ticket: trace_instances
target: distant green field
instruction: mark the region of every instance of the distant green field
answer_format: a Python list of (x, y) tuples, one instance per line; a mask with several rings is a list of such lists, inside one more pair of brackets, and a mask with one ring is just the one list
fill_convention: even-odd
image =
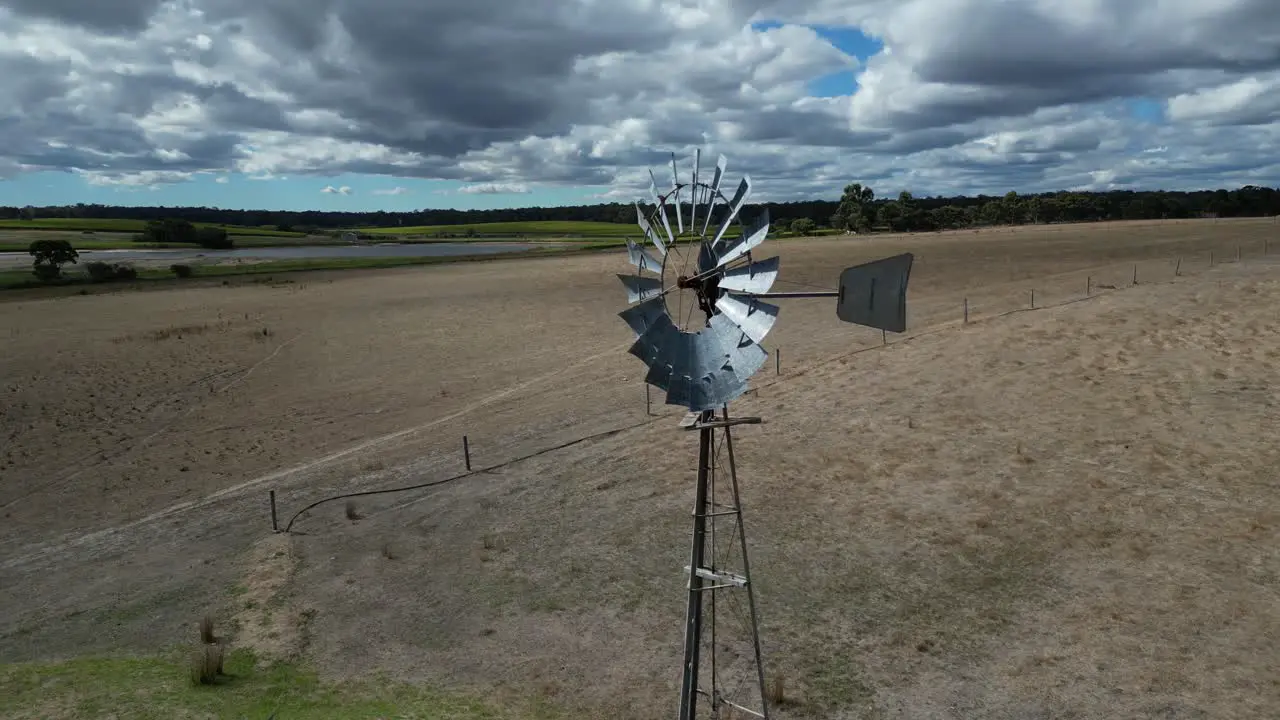
[[(354, 229), (354, 232), (371, 235), (440, 237), (452, 240), (467, 240), (466, 233), (473, 232), (475, 238), (577, 238), (588, 240), (612, 238), (620, 241), (625, 238), (641, 239), (641, 232), (637, 224), (584, 221), (528, 221), (522, 222), (479, 223), (468, 224)], [(739, 228), (735, 226), (726, 235), (735, 238), (739, 233)], [(673, 222), (672, 230), (677, 229)], [(658, 229), (660, 235), (664, 232)]]
[(407, 227), (361, 228), (354, 231), (362, 233), (389, 235), (430, 235), (438, 233), (462, 234), (470, 230), (480, 235), (509, 237), (528, 236), (550, 236), (561, 237), (571, 235), (586, 237), (608, 237), (639, 236), (639, 227), (633, 224), (581, 221), (529, 221), (522, 222), (480, 223), (456, 225), (415, 226)]
[[(0, 220), (0, 229), (27, 230), (47, 230), (109, 232), (141, 232), (147, 222), (142, 220), (113, 219), (73, 218), (43, 218), (32, 220)], [(273, 228), (266, 228), (225, 225), (209, 223), (193, 223), (198, 227), (224, 227), (230, 235), (245, 235), (287, 237), (304, 237), (305, 233), (280, 231)]]

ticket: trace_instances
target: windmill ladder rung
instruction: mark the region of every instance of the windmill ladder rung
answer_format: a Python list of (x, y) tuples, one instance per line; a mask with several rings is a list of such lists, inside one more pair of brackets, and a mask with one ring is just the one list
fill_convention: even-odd
[[(739, 587), (745, 587), (747, 583), (747, 578), (738, 574), (723, 571), (717, 572), (707, 568), (698, 568), (696, 573), (699, 578), (723, 585), (729, 585)], [(690, 570), (690, 566), (685, 566), (683, 571), (687, 574)]]

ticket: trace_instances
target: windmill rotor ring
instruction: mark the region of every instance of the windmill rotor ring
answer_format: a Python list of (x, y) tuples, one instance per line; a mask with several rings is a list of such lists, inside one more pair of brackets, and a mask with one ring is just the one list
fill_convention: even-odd
[[(731, 198), (720, 190), (728, 160), (720, 155), (710, 183), (698, 181), (700, 151), (694, 150), (692, 180), (681, 183), (673, 155), (671, 187), (659, 194), (655, 177), (650, 186), (652, 208), (647, 214), (637, 201), (637, 221), (645, 241), (643, 245), (628, 240), (629, 259), (639, 273), (619, 276), (626, 288), (631, 307), (619, 314), (637, 336), (630, 351), (649, 366), (645, 382), (667, 392), (666, 402), (701, 412), (719, 407), (745, 392), (747, 380), (764, 365), (768, 354), (758, 345), (776, 320), (778, 308), (748, 294), (768, 291), (777, 275), (778, 258), (753, 262), (751, 253), (767, 236), (769, 225), (767, 209), (748, 226), (741, 222), (740, 213), (751, 191), (750, 177), (742, 178)], [(662, 257), (660, 261), (650, 253), (650, 247)]]

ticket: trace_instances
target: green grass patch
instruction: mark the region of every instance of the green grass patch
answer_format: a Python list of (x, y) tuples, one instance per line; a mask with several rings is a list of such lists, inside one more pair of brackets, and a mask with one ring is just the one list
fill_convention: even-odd
[(456, 695), (382, 679), (328, 684), (306, 667), (285, 664), (259, 670), (252, 654), (241, 649), (230, 653), (224, 668), (228, 676), (215, 686), (193, 685), (185, 653), (175, 651), (163, 657), (121, 658), (84, 658), (52, 663), (25, 663), (0, 666), (0, 716), (7, 718), (48, 718), (116, 717), (137, 720), (184, 718), (266, 718), (273, 715), (281, 720), (328, 720), (370, 718), (419, 718), (425, 720), (482, 720), (516, 718), (552, 718), (558, 715), (543, 702), (531, 701), (522, 709), (503, 708), (490, 700)]
[[(0, 229), (96, 232), (141, 232), (148, 221), (125, 219), (61, 218), (42, 218), (33, 220), (0, 220)], [(192, 223), (197, 227), (224, 227), (230, 235), (244, 235), (282, 237), (305, 237), (305, 233), (280, 231), (273, 228), (239, 226), (210, 223)]]

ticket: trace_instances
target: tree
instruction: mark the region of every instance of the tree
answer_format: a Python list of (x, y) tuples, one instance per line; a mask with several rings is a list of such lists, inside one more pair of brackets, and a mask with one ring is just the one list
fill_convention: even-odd
[(860, 232), (864, 232), (870, 229), (871, 221), (875, 211), (872, 204), (874, 200), (874, 191), (869, 187), (865, 187), (859, 183), (852, 183), (845, 187), (840, 203), (832, 219), (833, 227)]
[(898, 201), (889, 201), (879, 206), (877, 216), (878, 222), (882, 225), (886, 226), (893, 232), (899, 232), (903, 231), (903, 207)]
[(810, 234), (816, 228), (816, 224), (811, 218), (803, 217), (792, 221), (790, 225), (791, 232), (801, 236)]
[(1000, 202), (1001, 203), (1000, 214), (1000, 222), (1007, 224), (1022, 224), (1026, 222), (1028, 214), (1026, 204), (1023, 199), (1019, 197), (1015, 191), (1009, 191)]
[(900, 193), (897, 203), (899, 207), (899, 231), (911, 232), (932, 229), (929, 225), (929, 216), (922, 212), (912, 193), (904, 189)]
[(966, 218), (965, 212), (960, 208), (953, 205), (946, 205), (929, 211), (933, 227), (941, 229), (952, 229), (962, 227), (970, 223)]
[(142, 241), (157, 243), (175, 243), (194, 244), (198, 241), (196, 228), (191, 222), (181, 219), (166, 218), (162, 220), (152, 220), (147, 223), (140, 238)]
[(78, 253), (71, 245), (69, 241), (58, 239), (42, 239), (31, 242), (27, 251), (33, 258), (33, 274), (42, 281), (56, 280), (61, 277), (61, 267), (68, 262), (78, 263)]
[(195, 238), (196, 243), (205, 248), (216, 249), (231, 249), (235, 246), (230, 236), (224, 228), (204, 227), (197, 230)]

